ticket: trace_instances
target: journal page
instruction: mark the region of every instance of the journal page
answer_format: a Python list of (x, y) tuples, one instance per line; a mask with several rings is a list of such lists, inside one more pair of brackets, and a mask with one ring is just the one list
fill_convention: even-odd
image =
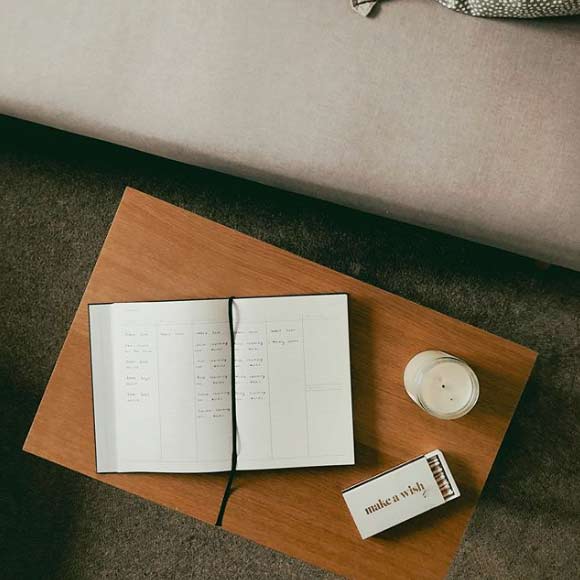
[(234, 307), (235, 337), (236, 397), (238, 430), (239, 469), (256, 469), (347, 464), (354, 464), (353, 421), (352, 417), (347, 294), (236, 299)]
[[(201, 472), (228, 470), (230, 466), (231, 444), (231, 415), (230, 344), (227, 299), (164, 302), (120, 303), (109, 305), (112, 350), (111, 411), (102, 410), (107, 406), (95, 403), (95, 424), (97, 435), (97, 453), (101, 442), (111, 447), (110, 438), (114, 438), (115, 460), (102, 462), (105, 470), (118, 471)], [(93, 362), (93, 378), (100, 373)], [(95, 332), (91, 332), (92, 342), (99, 339)]]

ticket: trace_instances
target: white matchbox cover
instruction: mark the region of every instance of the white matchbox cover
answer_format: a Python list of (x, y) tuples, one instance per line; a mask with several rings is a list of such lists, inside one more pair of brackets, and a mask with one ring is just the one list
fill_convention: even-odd
[(342, 494), (362, 538), (367, 538), (459, 497), (460, 493), (441, 450), (434, 450), (345, 489)]

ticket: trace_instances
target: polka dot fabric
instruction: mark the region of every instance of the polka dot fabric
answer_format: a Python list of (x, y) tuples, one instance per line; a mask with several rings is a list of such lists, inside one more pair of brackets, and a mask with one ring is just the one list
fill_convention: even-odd
[[(437, 0), (441, 5), (467, 15), (479, 17), (494, 18), (533, 18), (566, 16), (580, 14), (580, 0)], [(368, 16), (374, 6), (379, 0), (351, 0), (351, 6), (355, 11), (364, 16)]]
[(580, 0), (436, 0), (441, 4), (446, 7), (471, 16), (494, 18), (528, 18), (553, 17), (580, 14)]

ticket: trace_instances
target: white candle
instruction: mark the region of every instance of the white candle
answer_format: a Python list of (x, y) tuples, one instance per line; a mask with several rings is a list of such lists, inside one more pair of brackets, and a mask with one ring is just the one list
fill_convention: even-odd
[(479, 392), (479, 382), (474, 372), (464, 361), (442, 351), (425, 351), (412, 358), (405, 369), (404, 376), (405, 388), (408, 394), (419, 406), (432, 415), (442, 419), (455, 419), (465, 415), (472, 409), (478, 400)]

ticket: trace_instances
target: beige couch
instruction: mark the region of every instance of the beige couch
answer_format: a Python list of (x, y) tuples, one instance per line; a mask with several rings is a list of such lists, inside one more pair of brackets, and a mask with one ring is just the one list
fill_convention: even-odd
[(0, 22), (0, 112), (328, 199), (401, 220), (433, 228), (580, 270), (580, 18), (533, 21), (493, 21), (462, 16), (430, 0), (393, 0), (383, 3), (374, 18), (363, 19), (350, 10), (348, 0), (231, 0), (217, 3), (204, 0), (102, 0), (88, 3), (77, 1), (3, 0)]

